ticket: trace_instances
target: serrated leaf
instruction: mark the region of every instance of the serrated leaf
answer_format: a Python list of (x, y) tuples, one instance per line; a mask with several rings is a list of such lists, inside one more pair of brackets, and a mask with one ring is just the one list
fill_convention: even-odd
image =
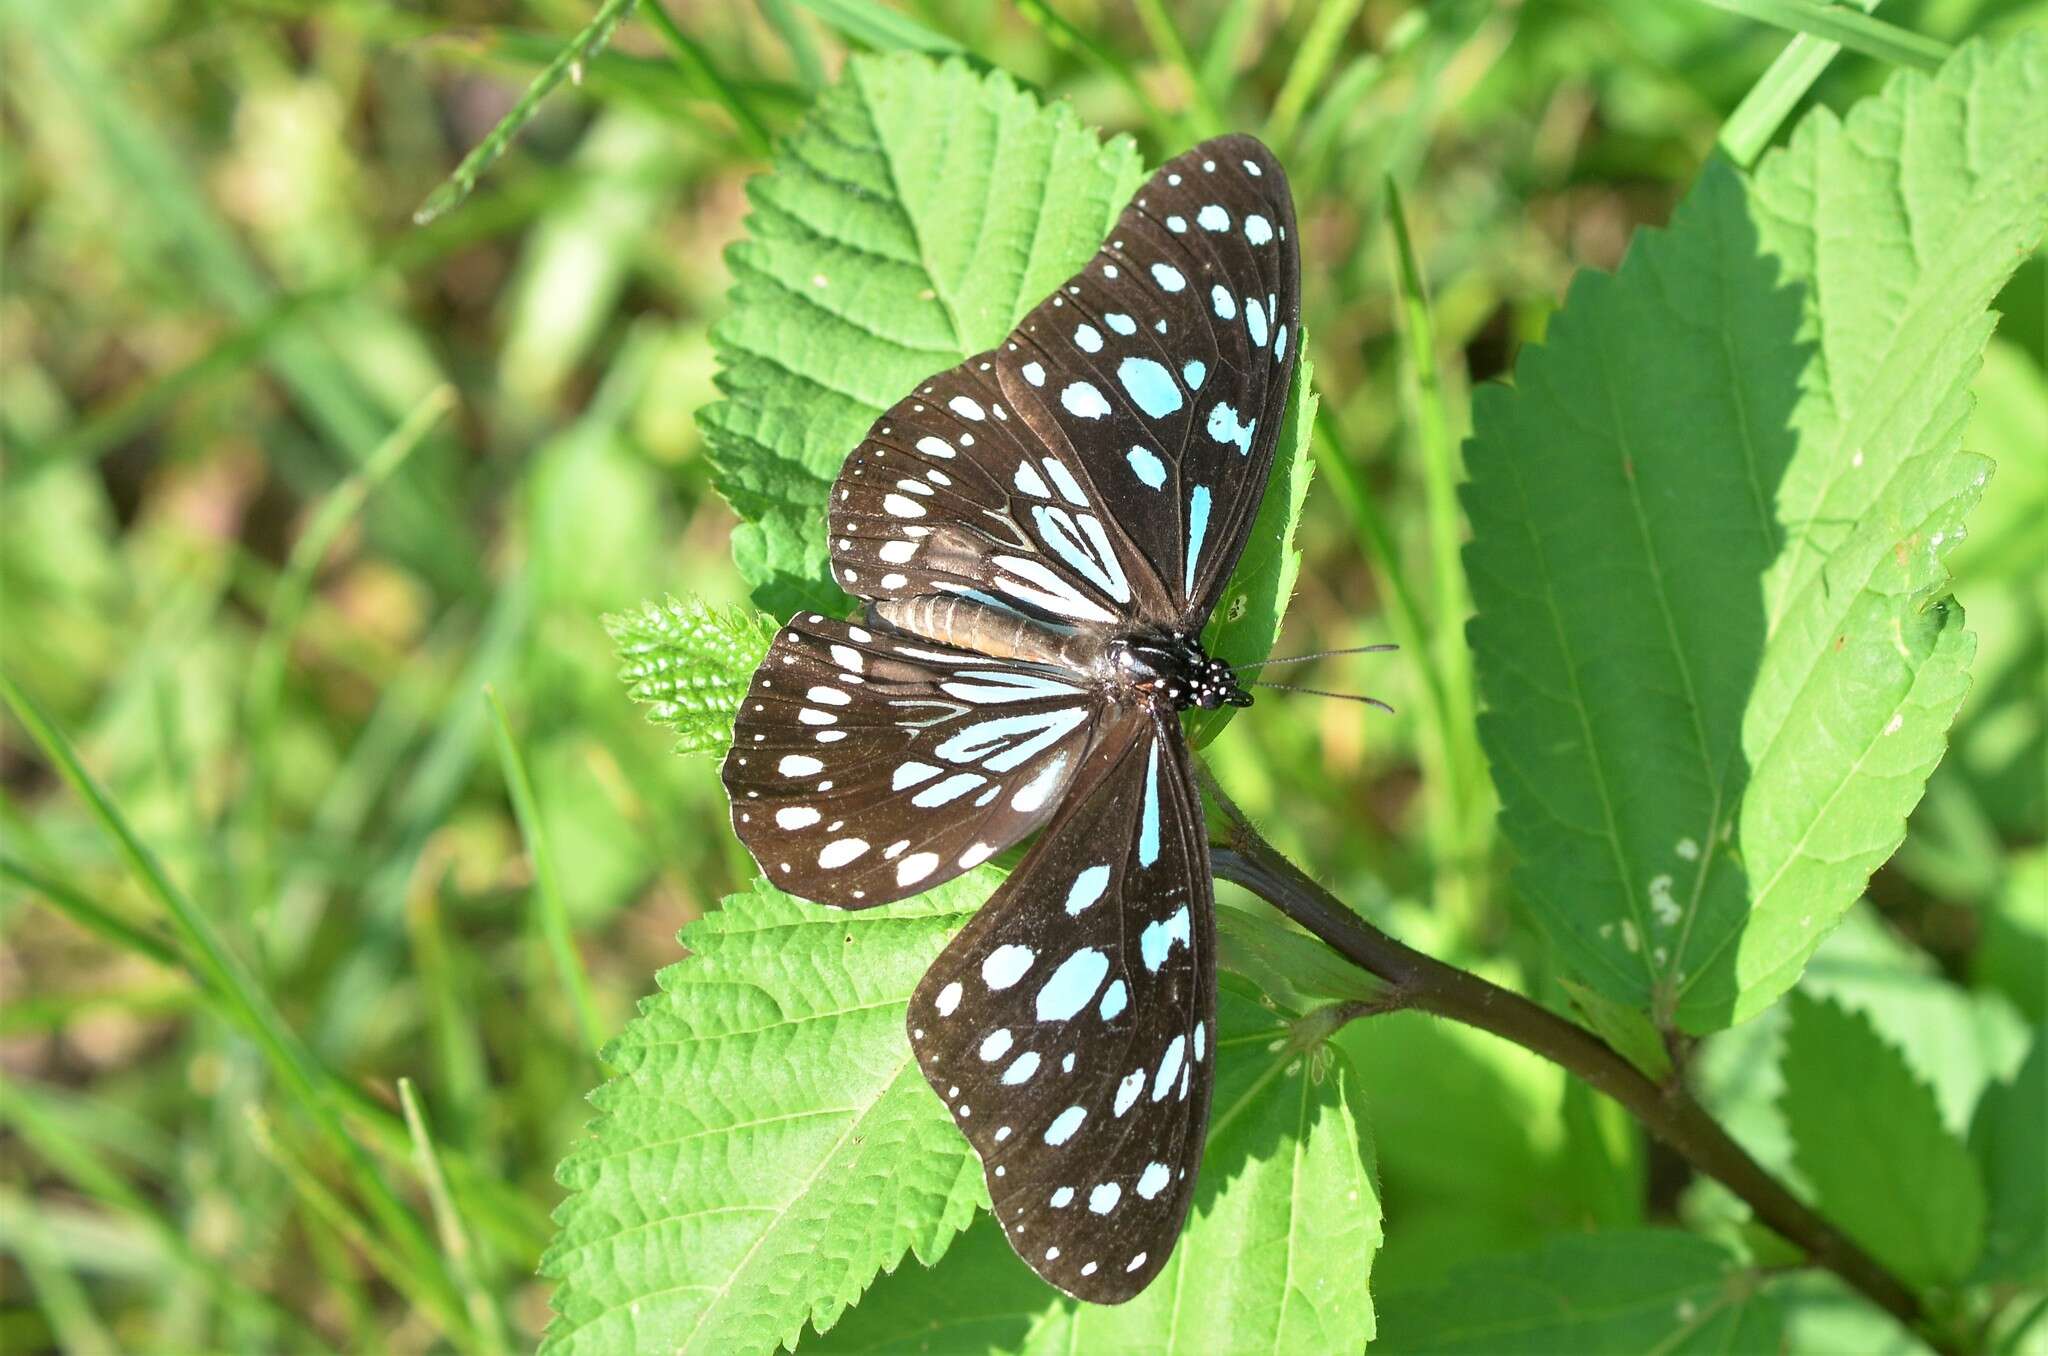
[(1344, 960), (1319, 940), (1251, 910), (1220, 904), (1217, 909), (1219, 966), (1246, 979), (1275, 1002), (1299, 1015), (1327, 1002), (1376, 1003), (1386, 999), (1390, 991), (1387, 983)]
[(730, 742), (734, 715), (753, 673), (765, 655), (777, 628), (772, 620), (742, 607), (719, 607), (695, 598), (676, 600), (643, 603), (638, 610), (604, 618), (621, 663), (620, 676), (632, 698), (647, 705), (647, 718), (678, 733), (678, 753), (721, 753)]
[(2040, 1285), (2048, 1280), (2048, 1154), (2044, 1154), (2043, 1133), (2044, 1114), (2048, 1114), (2048, 1038), (2037, 1032), (2029, 1056), (2011, 1081), (1990, 1086), (1981, 1099), (1971, 1123), (1968, 1145), (1981, 1175), (1989, 1205), (1984, 1253), (1974, 1279)]
[(592, 1098), (601, 1113), (590, 1139), (564, 1159), (557, 1177), (572, 1193), (555, 1215), (559, 1231), (540, 1268), (558, 1283), (544, 1353), (661, 1351), (727, 1353), (791, 1343), (806, 1322), (828, 1324), (882, 1271), (909, 1253), (933, 1262), (985, 1201), (979, 1163), (914, 1064), (902, 1024), (909, 995), (926, 967), (987, 892), (994, 874), (984, 869), (903, 904), (850, 913), (801, 903), (761, 883), (681, 933), (691, 957), (662, 971), (659, 991), (604, 1055), (618, 1074)]
[(1660, 1082), (1671, 1074), (1673, 1067), (1661, 1034), (1641, 1010), (1615, 1001), (1597, 991), (1570, 979), (1561, 977), (1559, 983), (1593, 1031), (1650, 1079)]
[(701, 415), (721, 491), (746, 522), (734, 534), (734, 556), (759, 605), (780, 616), (803, 606), (843, 612), (845, 601), (826, 575), (825, 499), (831, 480), (876, 417), (920, 380), (998, 342), (1027, 310), (1090, 257), (1144, 175), (1136, 150), (1126, 137), (1103, 143), (1063, 105), (1047, 110), (1005, 75), (900, 53), (854, 58), (777, 156), (773, 171), (749, 184), (748, 236), (727, 255), (735, 281), (730, 314), (713, 332), (724, 398)]
[(1368, 1275), (1380, 1238), (1380, 1216), (1369, 1138), (1357, 1111), (1356, 1079), (1342, 1055), (1326, 1046), (1307, 1054), (1286, 1047), (1288, 1022), (1228, 981), (1219, 995), (1217, 1084), (1214, 1116), (1193, 1214), (1168, 1266), (1152, 1286), (1127, 1305), (1088, 1306), (1059, 1295), (1030, 1273), (990, 1221), (979, 1221), (933, 1271), (904, 1270), (876, 1286), (835, 1329), (801, 1344), (804, 1352), (965, 1351), (1150, 1353), (1182, 1348), (1212, 1353), (1289, 1353), (1361, 1347), (1374, 1329)]
[(1521, 858), (1515, 882), (1538, 922), (1590, 988), (1691, 1031), (1710, 1031), (1753, 1015), (1793, 983), (1814, 947), (1900, 840), (1964, 690), (1971, 643), (1958, 610), (1939, 601), (1945, 556), (1986, 476), (1986, 463), (1959, 450), (1970, 379), (1990, 328), (1989, 300), (2040, 231), (2048, 187), (2048, 43), (2031, 34), (1999, 47), (1966, 47), (1933, 78), (1902, 74), (1843, 121), (1816, 111), (1748, 185), (1722, 161), (1710, 163), (1666, 230), (1641, 235), (1615, 275), (1578, 278), (1542, 346), (1523, 351), (1514, 386), (1478, 392), (1465, 501), (1474, 529), (1466, 559), (1477, 606), (1471, 637), (1489, 708), (1481, 732), (1503, 796), (1503, 829)]
[(1490, 1258), (1456, 1267), (1445, 1286), (1383, 1297), (1375, 1356), (1409, 1353), (1570, 1353), (1579, 1356), (1777, 1351), (1783, 1312), (1727, 1250), (1712, 1241), (1671, 1230), (1610, 1231), (1560, 1239), (1534, 1251)]
[(1794, 1163), (1816, 1194), (1822, 1213), (1908, 1282), (1922, 1286), (1953, 1282), (1965, 1275), (1979, 1256), (1984, 1236), (1985, 1200), (1983, 1183), (1964, 1145), (1944, 1127), (1931, 1089), (1913, 1077), (1898, 1050), (1881, 1039), (1865, 1017), (1799, 992), (1791, 998), (1782, 1067), (1785, 1085), (1780, 1104), (1792, 1141)]

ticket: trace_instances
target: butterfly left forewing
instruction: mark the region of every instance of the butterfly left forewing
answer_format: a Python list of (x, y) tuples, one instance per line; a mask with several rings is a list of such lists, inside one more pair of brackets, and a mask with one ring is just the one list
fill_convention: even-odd
[(933, 964), (912, 997), (906, 1020), (920, 1066), (982, 1159), (994, 1209), (1013, 1247), (1047, 1282), (1088, 1301), (1114, 1304), (1139, 1293), (1166, 1262), (1187, 1215), (1203, 1146), (1212, 1080), (1215, 990), (1212, 888), (1200, 801), (1177, 720), (1170, 710), (1129, 708), (1114, 714), (1068, 799), (1021, 865)]

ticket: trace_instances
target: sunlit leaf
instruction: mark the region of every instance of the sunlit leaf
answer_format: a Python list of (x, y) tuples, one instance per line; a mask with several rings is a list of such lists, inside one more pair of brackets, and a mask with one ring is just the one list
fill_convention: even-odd
[(1050, 1355), (1072, 1352), (1150, 1353), (1192, 1348), (1216, 1355), (1329, 1351), (1362, 1345), (1373, 1329), (1368, 1280), (1380, 1237), (1380, 1211), (1369, 1138), (1360, 1113), (1355, 1075), (1339, 1052), (1322, 1046), (1306, 1054), (1287, 1045), (1288, 1022), (1237, 987), (1226, 984), (1219, 1003), (1217, 1084), (1214, 1117), (1193, 1214), (1168, 1266), (1145, 1292), (1127, 1304), (1111, 1307), (1080, 1304), (1053, 1291), (1027, 1269), (990, 1221), (979, 1221), (933, 1271), (905, 1268), (882, 1282), (835, 1328), (801, 1349), (834, 1353), (980, 1350)]
[(1959, 1280), (1976, 1261), (1983, 1243), (1986, 1202), (1983, 1181), (1962, 1142), (1944, 1127), (1931, 1089), (1913, 1077), (1899, 1051), (1882, 1040), (1863, 1016), (1801, 994), (1793, 996), (1782, 1064), (1785, 1086), (1781, 1102), (1799, 1172), (1812, 1185), (1826, 1216), (1909, 1282), (1926, 1285)]
[(934, 1262), (985, 1199), (979, 1163), (915, 1065), (902, 1023), (910, 994), (924, 970), (986, 892), (993, 873), (985, 869), (903, 904), (852, 913), (804, 904), (761, 884), (682, 932), (691, 957), (661, 972), (660, 990), (604, 1054), (617, 1075), (592, 1097), (600, 1113), (590, 1138), (564, 1160), (557, 1176), (572, 1194), (557, 1213), (558, 1232), (540, 1267), (557, 1285), (546, 1353), (648, 1351), (727, 1353), (791, 1342), (806, 1321), (829, 1325), (877, 1274), (909, 1254)]
[(722, 752), (730, 741), (734, 714), (753, 673), (767, 651), (776, 628), (770, 620), (741, 607), (719, 608), (696, 599), (644, 603), (638, 610), (605, 619), (621, 662), (621, 676), (633, 698), (646, 704), (647, 718), (678, 733), (678, 752)]
[(2048, 43), (2037, 36), (1960, 51), (1937, 76), (1900, 75), (1843, 121), (1817, 110), (1748, 183), (1723, 161), (1711, 162), (1666, 229), (1640, 235), (1616, 275), (1581, 275), (1541, 345), (1523, 351), (1512, 386), (1479, 391), (1469, 458), (1474, 653), (1489, 707), (1481, 729), (1504, 803), (1502, 826), (1521, 859), (1515, 882), (1538, 922), (1589, 987), (1685, 1029), (1707, 1031), (1750, 1017), (1792, 984), (1815, 946), (1898, 844), (1963, 694), (1972, 642), (1944, 591), (1944, 561), (1989, 470), (1960, 447), (1971, 379), (1993, 322), (1988, 303), (2040, 231), (2048, 179)]

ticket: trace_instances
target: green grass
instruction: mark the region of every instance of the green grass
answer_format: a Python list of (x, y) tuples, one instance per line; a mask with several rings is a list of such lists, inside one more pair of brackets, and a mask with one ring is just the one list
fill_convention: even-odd
[[(678, 758), (623, 693), (602, 618), (667, 594), (746, 601), (696, 413), (715, 398), (711, 352), (748, 179), (852, 51), (965, 52), (1158, 157), (1213, 129), (1270, 134), (1301, 195), (1305, 313), (1320, 397), (1299, 590), (1277, 653), (1398, 640), (1400, 655), (1318, 663), (1301, 681), (1384, 696), (1395, 718), (1279, 693), (1239, 717), (1207, 753), (1219, 778), (1283, 848), (1407, 940), (1564, 1003), (1514, 901), (1475, 737), (1457, 499), (1470, 394), (1543, 329), (1574, 270), (1614, 267), (1633, 227), (1661, 223), (1714, 146), (1752, 165), (1812, 102), (1844, 107), (1892, 69), (2029, 18), (1998, 0), (1887, 5), (1877, 16), (1789, 1), (1660, 6), (1157, 3), (781, 0), (752, 7), (492, 2), (451, 21), (291, 0), (183, 9), (122, 0), (79, 17), (49, 0), (0, 7), (0, 197), (8, 256), (0, 280), (0, 686), (0, 984), (5, 986), (0, 1341), (20, 1350), (524, 1350), (540, 1335), (555, 1165), (581, 1137), (602, 1046), (680, 953), (674, 934), (751, 880), (709, 758)], [(1999, 959), (2048, 936), (2015, 880), (2043, 839), (2039, 666), (2048, 625), (2025, 539), (2041, 479), (2012, 466), (1987, 488), (1964, 597), (1985, 646), (1953, 746), (1899, 858), (1869, 890), (1895, 938), (1973, 1001), (2040, 1021), (2038, 979)], [(1580, 1229), (1600, 1197), (1568, 1169), (1596, 1150), (1546, 1068), (1421, 1029), (1397, 1051), (1357, 1038), (1360, 1113), (1374, 1120), (1389, 1227), (1374, 1286), (1427, 1290), (1462, 1266)], [(1994, 433), (2025, 427), (2048, 385), (2040, 336), (2000, 335), (1975, 389)], [(1652, 1223), (1737, 1224), (1698, 1192), (1648, 1203)], [(2007, 311), (2039, 318), (2039, 263), (2008, 300)]]

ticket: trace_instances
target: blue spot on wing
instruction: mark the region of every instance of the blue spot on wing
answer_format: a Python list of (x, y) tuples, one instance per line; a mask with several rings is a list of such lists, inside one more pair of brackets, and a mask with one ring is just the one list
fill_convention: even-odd
[(1142, 411), (1149, 417), (1157, 419), (1179, 410), (1184, 402), (1179, 388), (1168, 369), (1151, 358), (1125, 357), (1119, 365), (1118, 379)]
[(1159, 743), (1155, 738), (1151, 745), (1147, 770), (1138, 853), (1141, 866), (1150, 867), (1158, 860), (1160, 849), (1160, 819), (1158, 785)]
[(1207, 527), (1211, 498), (1209, 487), (1197, 484), (1190, 494), (1188, 540), (1186, 554), (1186, 573), (1183, 590), (1191, 593), (1193, 579)]
[(1127, 455), (1127, 460), (1137, 477), (1149, 487), (1156, 489), (1162, 486), (1166, 477), (1166, 470), (1159, 457), (1149, 449), (1141, 446), (1134, 446)]

